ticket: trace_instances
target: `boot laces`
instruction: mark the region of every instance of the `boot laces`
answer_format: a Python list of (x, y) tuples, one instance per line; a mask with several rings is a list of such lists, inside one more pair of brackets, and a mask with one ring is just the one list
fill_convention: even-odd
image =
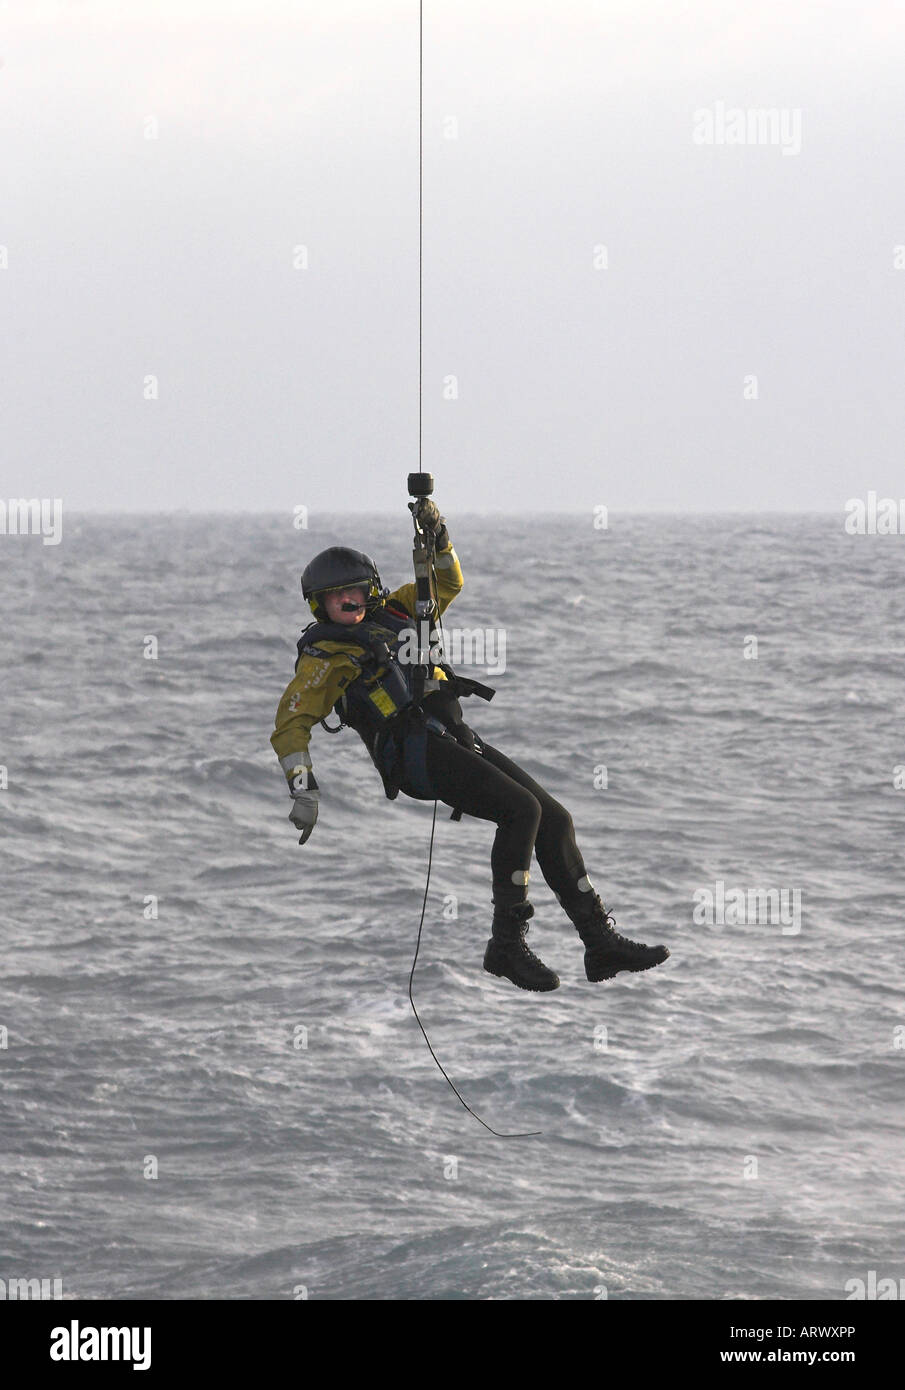
[(599, 899), (595, 906), (595, 916), (598, 924), (607, 932), (608, 941), (625, 945), (634, 944), (615, 930), (615, 918)]
[(526, 922), (519, 925), (518, 934), (519, 938), (518, 949), (520, 954), (529, 961), (539, 966), (543, 965), (539, 958), (535, 955), (527, 943), (526, 938), (529, 928)]
[(511, 906), (508, 910), (509, 925), (510, 930), (514, 929), (514, 936), (507, 935), (510, 945), (516, 949), (523, 958), (543, 968), (543, 964), (527, 944), (526, 937), (529, 929), (528, 920), (534, 913), (533, 905), (527, 902), (521, 902)]
[(514, 928), (516, 936), (511, 943), (525, 956), (533, 959), (537, 959), (527, 944), (526, 938), (529, 928), (528, 922), (524, 920), (519, 920), (519, 916), (514, 913), (511, 925)]

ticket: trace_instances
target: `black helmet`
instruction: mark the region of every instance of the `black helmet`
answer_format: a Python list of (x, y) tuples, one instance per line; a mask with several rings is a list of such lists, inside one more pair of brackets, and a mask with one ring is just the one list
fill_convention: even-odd
[(301, 582), (303, 593), (316, 618), (323, 620), (326, 615), (321, 603), (322, 594), (331, 590), (346, 588), (362, 584), (367, 590), (366, 608), (381, 603), (385, 596), (378, 571), (374, 562), (368, 555), (346, 547), (331, 547), (313, 558), (302, 573)]

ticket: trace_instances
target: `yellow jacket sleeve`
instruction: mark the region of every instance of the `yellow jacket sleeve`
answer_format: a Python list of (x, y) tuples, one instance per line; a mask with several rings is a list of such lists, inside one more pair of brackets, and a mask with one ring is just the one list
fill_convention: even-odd
[(325, 658), (304, 654), (298, 664), (295, 676), (285, 690), (278, 707), (271, 744), (285, 772), (291, 791), (316, 789), (309, 749), (311, 730), (316, 723), (327, 717), (344, 689), (358, 674), (358, 669), (347, 654), (338, 651), (334, 657)]

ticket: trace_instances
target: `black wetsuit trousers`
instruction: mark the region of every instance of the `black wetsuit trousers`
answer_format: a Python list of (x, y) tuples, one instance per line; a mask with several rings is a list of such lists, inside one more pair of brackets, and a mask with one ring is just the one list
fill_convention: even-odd
[(580, 896), (575, 885), (587, 873), (576, 843), (571, 813), (513, 761), (481, 739), (482, 755), (458, 743), (453, 737), (429, 733), (427, 740), (425, 767), (436, 797), (466, 814), (497, 823), (491, 858), (495, 900), (504, 901), (513, 895), (512, 872), (530, 869), (533, 850), (545, 880), (566, 906)]

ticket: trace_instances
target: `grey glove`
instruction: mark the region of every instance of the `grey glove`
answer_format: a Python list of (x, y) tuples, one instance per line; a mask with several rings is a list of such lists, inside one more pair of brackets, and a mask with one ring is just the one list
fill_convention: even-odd
[(293, 798), (293, 805), (289, 815), (290, 820), (296, 828), (303, 831), (299, 841), (300, 845), (304, 844), (310, 836), (317, 821), (319, 794), (316, 790), (300, 793)]
[(423, 497), (419, 501), (415, 512), (415, 516), (422, 528), (431, 531), (436, 539), (436, 548), (440, 550), (445, 549), (449, 543), (449, 538), (444, 519), (440, 514), (438, 506), (431, 498)]

